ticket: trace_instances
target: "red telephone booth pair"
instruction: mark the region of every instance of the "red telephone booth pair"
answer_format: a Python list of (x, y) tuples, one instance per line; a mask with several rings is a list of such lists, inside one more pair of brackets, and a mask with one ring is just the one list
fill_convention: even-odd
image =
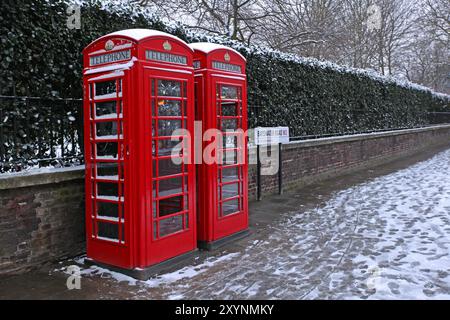
[[(242, 236), (248, 228), (247, 189), (247, 153), (244, 134), (237, 129), (247, 130), (245, 58), (230, 48), (207, 44), (188, 45), (178, 38), (162, 32), (144, 29), (130, 29), (109, 34), (94, 41), (84, 49), (84, 109), (85, 133), (87, 262), (104, 265), (142, 279), (175, 266), (199, 246), (207, 249), (226, 240)], [(221, 132), (216, 155), (225, 155), (225, 162), (194, 164), (195, 142), (204, 148), (208, 143), (201, 144), (194, 135), (194, 119), (201, 120), (203, 129), (216, 128)], [(237, 161), (239, 154), (245, 161)]]

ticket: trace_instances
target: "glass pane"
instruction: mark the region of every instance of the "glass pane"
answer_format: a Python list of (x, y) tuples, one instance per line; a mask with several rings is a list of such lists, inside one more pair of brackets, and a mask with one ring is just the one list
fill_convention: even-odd
[[(171, 100), (158, 100), (158, 115), (161, 116), (182, 116), (182, 114), (181, 101)], [(185, 112), (182, 113), (185, 114)]]
[(183, 82), (183, 97), (187, 97), (187, 83), (185, 82)]
[(116, 101), (110, 101), (106, 102), (101, 102), (95, 103), (95, 108), (96, 112), (95, 114), (97, 118), (102, 116), (106, 118), (107, 117), (112, 117), (110, 118), (117, 117)]
[(177, 81), (167, 80), (158, 80), (158, 96), (164, 96), (181, 97), (181, 82)]
[(222, 169), (222, 182), (226, 182), (235, 181), (239, 179), (239, 174), (238, 176), (239, 168), (240, 167), (232, 167), (230, 168), (226, 168)]
[(92, 143), (91, 146), (90, 155), (91, 159), (95, 158), (96, 153), (95, 148), (95, 144)]
[[(119, 203), (103, 202), (99, 201), (97, 201), (97, 215), (99, 216), (112, 217), (118, 218), (119, 214)], [(123, 203), (120, 203), (122, 207), (122, 213), (123, 211)]]
[(98, 196), (114, 197), (118, 197), (118, 184), (116, 183), (98, 182), (97, 185), (97, 192)]
[(223, 138), (223, 148), (237, 148), (237, 136), (233, 135), (224, 135)]
[(224, 99), (238, 99), (237, 88), (238, 87), (232, 86), (222, 86), (221, 89), (221, 98)]
[(237, 119), (221, 119), (221, 129), (224, 130), (233, 130), (237, 129)]
[(117, 178), (119, 174), (119, 165), (121, 168), (121, 179), (123, 179), (123, 166), (122, 164), (114, 163), (103, 163), (99, 162), (101, 163), (97, 163), (97, 177), (107, 179), (107, 178), (112, 179), (117, 179)]
[(224, 199), (233, 197), (238, 195), (239, 193), (238, 185), (237, 183), (235, 184), (222, 185), (222, 190), (221, 199)]
[(158, 135), (161, 136), (170, 136), (172, 135), (174, 130), (182, 128), (182, 120), (159, 120), (158, 123)]
[(170, 158), (166, 159), (162, 159), (158, 160), (158, 164), (159, 166), (158, 170), (159, 172), (157, 174), (156, 169), (156, 164), (157, 160), (153, 160), (153, 175), (156, 176), (164, 176), (177, 174), (182, 173), (182, 165), (180, 164), (176, 164), (173, 162), (173, 158)]
[(157, 201), (153, 201), (152, 204), (152, 214), (153, 218), (156, 218), (157, 212)]
[(160, 197), (165, 196), (172, 194), (182, 193), (182, 182), (183, 178), (182, 177), (178, 177), (176, 178), (172, 178), (161, 180), (159, 182), (159, 195)]
[(222, 215), (224, 216), (240, 211), (239, 208), (239, 199), (240, 198), (228, 201), (222, 203)]
[(152, 117), (154, 117), (158, 114), (156, 114), (157, 112), (155, 108), (155, 99), (151, 99), (151, 113)]
[(90, 117), (92, 120), (95, 116), (95, 104), (91, 103), (89, 107)]
[(98, 227), (98, 236), (100, 237), (112, 239), (117, 239), (118, 241), (118, 225), (105, 222), (99, 222), (97, 223)]
[(228, 150), (230, 151), (223, 152), (222, 155), (222, 163), (225, 164), (237, 164), (237, 150)]
[(106, 81), (102, 82), (99, 82), (95, 83), (95, 96), (109, 95), (110, 94), (116, 93), (116, 81), (115, 79), (113, 80)]
[(236, 116), (238, 115), (236, 105), (237, 107), (237, 103), (233, 102), (222, 102), (221, 105), (222, 116)]
[(105, 138), (106, 137), (113, 138), (111, 139), (117, 138), (118, 132), (118, 122), (114, 121), (115, 122), (97, 122), (96, 125), (96, 136), (99, 137)]
[(163, 140), (159, 140), (156, 142), (155, 140), (153, 141), (152, 154), (156, 156), (156, 151), (155, 144), (158, 143), (158, 155), (160, 156), (167, 155), (171, 155), (172, 153), (173, 148), (178, 147), (174, 150), (178, 155), (182, 148), (181, 139), (173, 141), (170, 139), (161, 139)]
[(159, 201), (159, 216), (161, 217), (178, 212), (182, 211), (184, 210), (183, 205), (183, 196), (175, 196), (177, 197), (173, 197), (165, 199)]
[(118, 143), (116, 142), (105, 142), (103, 143), (97, 143), (97, 156), (102, 157), (108, 157), (117, 158), (118, 156)]
[(159, 221), (159, 236), (161, 237), (183, 230), (183, 220), (182, 215), (178, 215), (173, 217)]

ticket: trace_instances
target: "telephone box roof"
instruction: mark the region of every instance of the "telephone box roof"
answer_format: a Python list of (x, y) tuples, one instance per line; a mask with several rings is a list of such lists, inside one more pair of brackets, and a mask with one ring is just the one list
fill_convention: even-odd
[(213, 43), (203, 42), (200, 42), (196, 43), (192, 43), (188, 46), (195, 50), (197, 50), (203, 52), (207, 54), (215, 50), (221, 49), (225, 49), (231, 51), (235, 53), (239, 56), (246, 62), (246, 58), (240, 53), (234, 49), (223, 45)]
[[(120, 37), (127, 37), (132, 39), (138, 42), (148, 38), (162, 36), (166, 37), (171, 38), (176, 41), (183, 43), (187, 47), (189, 47), (187, 43), (177, 37), (167, 33), (156, 30), (148, 29), (141, 29), (137, 28), (135, 29), (127, 29), (114, 32), (105, 35), (95, 40), (86, 47), (89, 47), (94, 43), (98, 41), (107, 37), (115, 36)], [(193, 50), (192, 48), (189, 49)]]

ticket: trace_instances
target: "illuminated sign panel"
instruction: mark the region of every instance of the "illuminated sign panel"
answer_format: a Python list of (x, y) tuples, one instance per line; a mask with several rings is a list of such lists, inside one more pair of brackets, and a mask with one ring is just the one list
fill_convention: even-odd
[(126, 60), (129, 60), (131, 57), (131, 50), (127, 50), (123, 51), (120, 51), (103, 54), (91, 57), (90, 58), (90, 66), (93, 66), (108, 63)]
[(187, 65), (187, 60), (186, 56), (178, 55), (162, 52), (150, 50), (146, 50), (146, 59), (149, 60), (164, 62), (174, 63), (176, 64)]
[(225, 71), (237, 73), (242, 73), (241, 66), (227, 63), (217, 61), (213, 61), (212, 63), (212, 67), (215, 69)]

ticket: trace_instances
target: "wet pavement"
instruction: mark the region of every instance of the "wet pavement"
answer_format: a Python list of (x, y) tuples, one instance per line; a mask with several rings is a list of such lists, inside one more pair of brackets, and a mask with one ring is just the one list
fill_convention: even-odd
[[(250, 203), (252, 235), (215, 252), (201, 252), (183, 268), (145, 281), (140, 281), (97, 267), (82, 266), (83, 257), (65, 261), (20, 276), (0, 277), (0, 298), (21, 299), (275, 299), (450, 299), (450, 178), (450, 149), (443, 150), (434, 149), (400, 161), (323, 182), (281, 195), (266, 197), (260, 202)], [(67, 265), (80, 264), (82, 268), (81, 289), (67, 290)]]

